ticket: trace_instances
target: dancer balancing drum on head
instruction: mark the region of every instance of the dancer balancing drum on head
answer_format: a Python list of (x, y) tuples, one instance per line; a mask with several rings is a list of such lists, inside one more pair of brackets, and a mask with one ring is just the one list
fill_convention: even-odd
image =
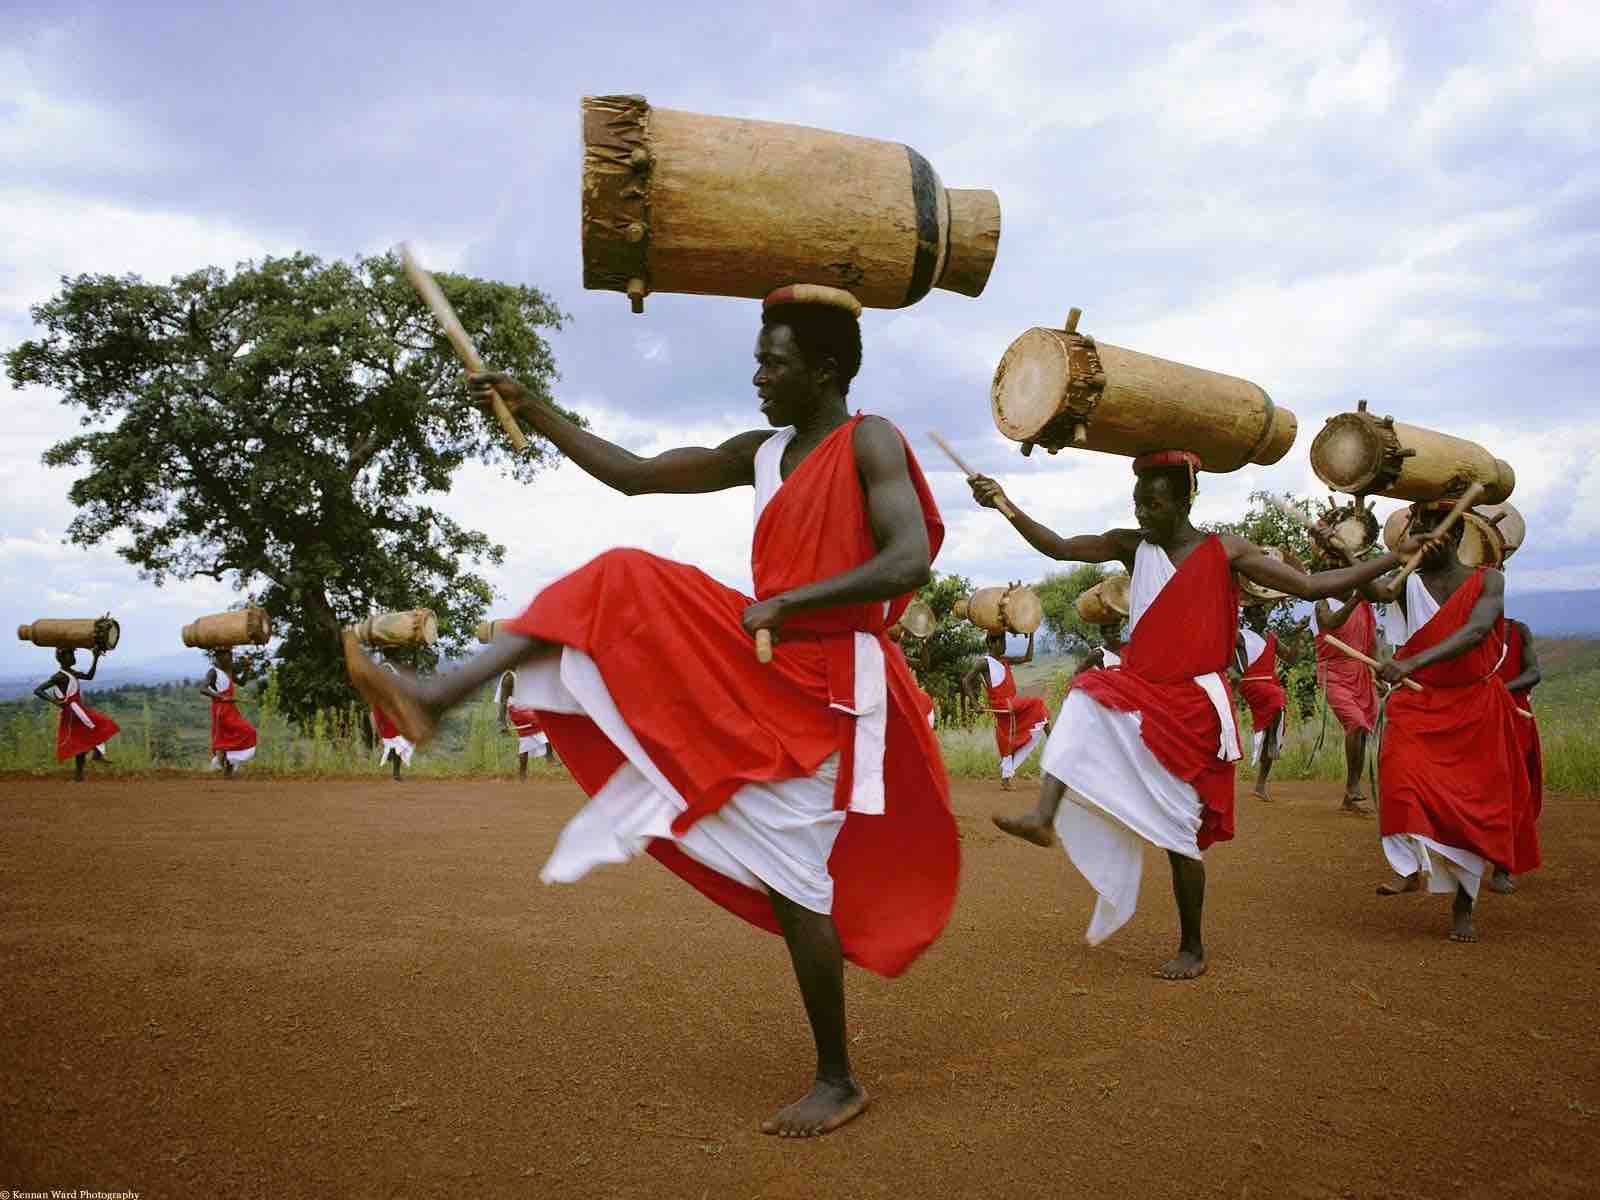
[(551, 754), (550, 742), (543, 730), (536, 709), (517, 702), (517, 672), (505, 671), (498, 682), (495, 696), (501, 729), (518, 737), (519, 780), (526, 780), (530, 754), (548, 758)]
[(1012, 667), (1033, 661), (1034, 635), (1028, 634), (1025, 654), (1019, 657), (1006, 655), (1006, 633), (990, 631), (986, 639), (986, 657), (963, 678), (963, 686), (976, 704), (980, 685), (987, 690), (988, 707), (995, 720), (995, 739), (1000, 761), (1000, 777), (1002, 790), (1013, 790), (1012, 777), (1043, 742), (1049, 733), (1048, 711), (1044, 701), (1037, 697), (1019, 697)]
[(92, 754), (95, 761), (105, 761), (107, 756), (102, 748), (120, 729), (109, 716), (87, 706), (83, 701), (79, 680), (94, 680), (101, 651), (95, 648), (89, 670), (81, 673), (75, 667), (75, 651), (68, 646), (56, 650), (56, 660), (60, 669), (47, 680), (34, 689), (34, 694), (60, 710), (57, 737), (57, 761), (75, 760), (74, 782), (83, 782), (86, 759)]
[[(1382, 895), (1420, 891), (1426, 876), (1430, 892), (1455, 893), (1451, 941), (1475, 942), (1473, 908), (1487, 864), (1498, 864), (1517, 875), (1540, 865), (1528, 776), (1518, 738), (1516, 704), (1497, 672), (1507, 651), (1503, 606), (1504, 578), (1498, 570), (1466, 567), (1457, 554), (1463, 527), (1458, 522), (1444, 539), (1431, 538), (1419, 569), (1399, 586), (1387, 579), (1367, 591), (1373, 598), (1393, 600), (1384, 625), (1399, 648), (1377, 673), (1388, 684), (1411, 678), (1422, 690), (1395, 690), (1387, 701), (1385, 731), (1379, 757), (1380, 830), (1385, 856), (1400, 881), (1378, 886)], [(1452, 508), (1450, 501), (1412, 505), (1409, 532), (1431, 532)]]
[[(1505, 622), (1506, 652), (1498, 672), (1519, 711), (1516, 725), (1518, 747), (1528, 780), (1528, 803), (1522, 811), (1516, 838), (1525, 845), (1537, 846), (1536, 823), (1542, 811), (1542, 747), (1531, 699), (1532, 690), (1542, 678), (1531, 629), (1521, 621), (1507, 618)], [(1497, 863), (1488, 885), (1493, 891), (1508, 894), (1517, 890), (1505, 864)]]
[(1245, 606), (1236, 644), (1236, 660), (1239, 672), (1238, 688), (1251, 712), (1253, 733), (1251, 763), (1259, 767), (1252, 795), (1262, 801), (1271, 801), (1266, 785), (1272, 765), (1280, 755), (1287, 704), (1287, 694), (1277, 674), (1277, 636), (1269, 630), (1263, 637), (1260, 627), (1264, 626), (1266, 615), (1263, 607)]
[[(402, 765), (409, 768), (415, 749), (414, 743), (403, 734), (390, 716), (379, 705), (372, 705), (369, 714), (369, 721), (378, 750), (380, 764), (388, 760), (392, 765), (392, 779), (397, 782), (401, 780)], [(397, 669), (385, 656), (383, 667), (392, 673)]]
[(1066, 539), (1025, 515), (991, 478), (976, 476), (970, 480), (977, 501), (992, 508), (1004, 499), (1016, 514), (1008, 519), (1028, 543), (1055, 560), (1125, 563), (1131, 570), (1129, 638), (1118, 669), (1088, 671), (1068, 693), (1043, 754), (1040, 799), (1033, 813), (995, 819), (1000, 829), (1045, 847), (1059, 835), (1069, 856), (1098, 893), (1087, 939), (1096, 945), (1122, 926), (1134, 912), (1139, 890), (1143, 841), (1168, 851), (1182, 934), (1177, 955), (1156, 971), (1164, 979), (1193, 979), (1207, 969), (1201, 927), (1205, 880), (1202, 850), (1233, 835), (1234, 764), (1241, 755), (1232, 707), (1222, 676), (1234, 652), (1239, 598), (1235, 574), (1303, 600), (1331, 595), (1375, 578), (1401, 561), (1394, 555), (1356, 567), (1310, 575), (1267, 555), (1249, 541), (1231, 534), (1205, 535), (1189, 522), (1199, 457), (1185, 451), (1167, 451), (1135, 458), (1134, 510), (1139, 527)]
[(211, 700), (211, 748), (213, 752), (212, 769), (220, 768), (225, 778), (232, 778), (236, 768), (254, 757), (257, 745), (257, 731), (238, 710), (231, 648), (222, 647), (211, 651), (212, 665), (198, 690)]
[[(884, 632), (927, 578), (944, 529), (922, 473), (900, 431), (882, 418), (848, 414), (845, 398), (860, 361), (859, 308), (845, 292), (797, 287), (769, 295), (755, 347), (754, 385), (769, 428), (740, 433), (714, 448), (685, 448), (641, 458), (578, 427), (503, 374), (470, 376), (479, 403), (494, 389), (565, 455), (602, 482), (630, 495), (755, 487), (754, 601), (691, 567), (635, 550), (612, 550), (546, 588), (475, 660), (453, 672), (425, 680), (394, 680), (345, 642), (356, 686), (380, 700), (406, 730), (426, 738), (442, 711), (469, 698), (480, 684), (513, 668), (564, 763), (592, 799), (563, 832), (541, 878), (560, 883), (647, 851), (707, 895), (755, 925), (784, 935), (817, 1047), (816, 1079), (809, 1093), (762, 1124), (765, 1132), (806, 1137), (834, 1129), (864, 1109), (867, 1095), (851, 1074), (847, 1051), (842, 964), (846, 958), (886, 976), (902, 972), (945, 926), (955, 897), (960, 853), (944, 769), (902, 656), (885, 653)], [(772, 662), (758, 663), (754, 639), (761, 630), (775, 634)]]
[[(1378, 716), (1378, 699), (1370, 668), (1336, 650), (1326, 641), (1330, 634), (1370, 658), (1377, 658), (1377, 624), (1372, 606), (1359, 590), (1352, 589), (1349, 593), (1318, 601), (1314, 611), (1317, 677), (1328, 705), (1344, 731), (1346, 778), (1341, 811), (1356, 816), (1372, 815), (1360, 787), (1368, 737), (1375, 730)], [(1316, 565), (1331, 566), (1335, 560), (1319, 549)]]

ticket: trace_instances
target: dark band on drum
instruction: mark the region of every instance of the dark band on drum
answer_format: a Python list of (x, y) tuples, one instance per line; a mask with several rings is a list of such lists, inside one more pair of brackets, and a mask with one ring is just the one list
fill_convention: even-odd
[(934, 271), (939, 256), (941, 236), (938, 208), (938, 192), (940, 185), (937, 174), (926, 159), (912, 147), (907, 146), (917, 227), (917, 243), (910, 282), (903, 305), (911, 305), (924, 297), (935, 283)]

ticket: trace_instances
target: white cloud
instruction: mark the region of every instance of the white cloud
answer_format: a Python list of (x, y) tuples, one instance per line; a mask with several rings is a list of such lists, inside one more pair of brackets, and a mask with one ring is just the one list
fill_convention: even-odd
[(0, 162), (7, 170), (36, 172), (93, 163), (98, 169), (125, 172), (147, 172), (171, 166), (177, 157), (174, 148), (111, 107), (51, 93), (33, 69), (32, 61), (70, 49), (60, 35), (46, 34), (32, 40), (26, 50), (19, 44), (0, 48)]

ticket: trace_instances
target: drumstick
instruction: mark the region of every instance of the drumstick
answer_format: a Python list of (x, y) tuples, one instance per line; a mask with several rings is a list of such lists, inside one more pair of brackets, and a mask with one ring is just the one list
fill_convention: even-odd
[[(1426, 536), (1436, 537), (1448, 532), (1485, 489), (1481, 482), (1474, 482), (1456, 502), (1443, 521)], [(1424, 551), (1420, 549), (1411, 555), (1394, 581), (1395, 586), (1401, 584), (1420, 564)]]
[[(967, 466), (938, 433), (930, 431), (930, 437), (935, 443), (969, 479), (975, 477), (977, 473)], [(1008, 518), (1014, 518), (1016, 513), (1002, 496), (997, 499), (996, 507)]]
[[(1324, 638), (1327, 643), (1346, 655), (1369, 666), (1376, 671), (1382, 664), (1345, 643), (1331, 634), (1324, 634)], [(1423, 687), (1410, 678), (1405, 678), (1399, 681), (1404, 686), (1414, 691), (1421, 692)]]
[[(1322, 545), (1315, 535), (1318, 526), (1303, 513), (1290, 504), (1285, 499), (1275, 496), (1269, 496), (1271, 503), (1284, 514), (1304, 527), (1311, 536), (1314, 543)], [(1348, 563), (1354, 564), (1355, 560), (1353, 555), (1335, 533), (1329, 531), (1326, 538)]]
[[(433, 277), (415, 258), (407, 242), (399, 246), (403, 266), (409, 281), (443, 328), (457, 355), (472, 373), (484, 372), (486, 367), (452, 307)], [(498, 392), (494, 391), (491, 396), (494, 414), (516, 450), (521, 451), (527, 448), (527, 439)]]
[(772, 632), (766, 628), (757, 631), (755, 638), (757, 660), (763, 664), (771, 663), (772, 658)]

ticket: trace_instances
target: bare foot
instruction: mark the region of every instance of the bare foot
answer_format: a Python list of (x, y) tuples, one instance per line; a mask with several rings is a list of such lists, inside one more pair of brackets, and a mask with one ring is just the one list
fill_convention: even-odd
[(1453, 917), (1453, 927), (1448, 939), (1453, 942), (1468, 943), (1477, 943), (1479, 939), (1472, 918), (1472, 912), (1456, 912)]
[(1000, 785), (1001, 790), (1008, 791), (1014, 790), (1014, 786), (1012, 780), (1008, 777), (1001, 776)]
[(869, 1101), (866, 1091), (852, 1078), (842, 1083), (824, 1080), (819, 1078), (806, 1096), (780, 1110), (760, 1126), (763, 1133), (785, 1137), (801, 1138), (816, 1137), (831, 1132), (857, 1116), (867, 1108)]
[(1159, 967), (1154, 973), (1157, 978), (1174, 981), (1192, 980), (1204, 975), (1207, 970), (1207, 960), (1202, 949), (1199, 953), (1181, 949), (1176, 956)]
[(1011, 817), (995, 814), (992, 819), (995, 825), (1003, 831), (1039, 846), (1046, 847), (1053, 845), (1056, 839), (1053, 829), (1032, 812), (1020, 817)]
[(1377, 886), (1376, 893), (1383, 896), (1391, 896), (1419, 892), (1421, 888), (1421, 880), (1420, 873), (1415, 873), (1404, 878), (1400, 884), (1389, 882), (1382, 883)]
[(1366, 798), (1358, 793), (1352, 793), (1344, 798), (1340, 811), (1345, 814), (1362, 817), (1370, 817), (1373, 813), (1366, 803)]
[(1252, 797), (1263, 802), (1272, 803), (1272, 798), (1267, 792), (1253, 789), (1251, 793)]
[(1517, 888), (1511, 876), (1502, 869), (1496, 869), (1487, 884), (1490, 890), (1499, 894), (1515, 894)]
[(437, 721), (415, 697), (415, 682), (412, 676), (384, 670), (361, 649), (359, 641), (353, 632), (345, 631), (343, 642), (347, 672), (356, 690), (369, 705), (382, 708), (388, 714), (403, 735), (419, 747), (428, 743), (434, 735)]

